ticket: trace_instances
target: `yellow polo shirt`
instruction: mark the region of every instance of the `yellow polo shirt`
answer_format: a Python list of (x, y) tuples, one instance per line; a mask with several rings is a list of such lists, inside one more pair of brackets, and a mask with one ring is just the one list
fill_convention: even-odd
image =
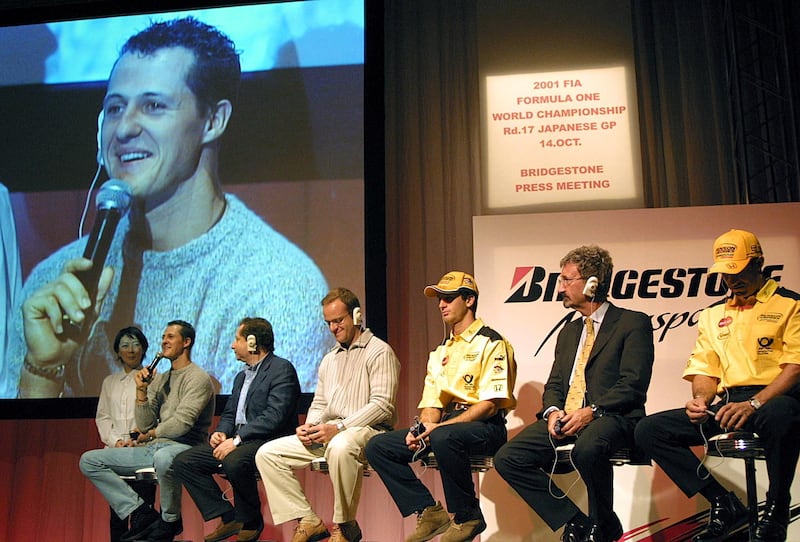
[(452, 401), (473, 404), (485, 400), (499, 399), (497, 407), (509, 410), (516, 406), (516, 400), (513, 394), (516, 376), (516, 365), (512, 346), (499, 334), (484, 324), (482, 320), (477, 319), (460, 335), (452, 336), (430, 353), (428, 361), (424, 389), (418, 408), (444, 408)]
[(719, 379), (718, 393), (729, 387), (770, 384), (780, 372), (783, 364), (800, 364), (800, 296), (795, 292), (782, 288), (770, 278), (756, 295), (756, 303), (750, 307), (735, 307), (726, 302), (721, 302), (705, 309), (701, 313), (698, 324), (698, 337), (683, 374), (684, 379), (694, 375), (704, 375)]

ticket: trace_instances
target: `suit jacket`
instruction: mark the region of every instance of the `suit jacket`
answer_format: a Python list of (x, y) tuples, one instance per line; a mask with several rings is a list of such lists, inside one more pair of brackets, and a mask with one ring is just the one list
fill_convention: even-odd
[[(587, 385), (586, 404), (595, 404), (611, 414), (640, 418), (645, 415), (644, 405), (651, 377), (654, 358), (653, 329), (649, 317), (643, 313), (619, 308), (609, 303), (609, 307), (595, 340), (585, 371)], [(558, 335), (555, 351), (555, 360), (543, 393), (543, 410), (538, 413), (539, 418), (549, 406), (563, 408), (569, 388), (571, 375), (583, 325), (583, 318), (578, 318), (565, 326)]]
[[(247, 423), (239, 429), (238, 433), (243, 441), (254, 440), (268, 440), (294, 433), (298, 423), (300, 387), (295, 368), (289, 361), (270, 353), (264, 360), (248, 391), (245, 412)], [(245, 377), (244, 369), (236, 375), (232, 393), (222, 413), (216, 431), (223, 432), (229, 437), (236, 435), (236, 412)]]

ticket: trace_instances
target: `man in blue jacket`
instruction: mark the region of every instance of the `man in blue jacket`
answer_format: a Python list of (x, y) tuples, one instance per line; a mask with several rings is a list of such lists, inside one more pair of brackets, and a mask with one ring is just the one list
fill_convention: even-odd
[[(175, 475), (183, 483), (206, 521), (219, 517), (221, 521), (218, 527), (205, 537), (205, 541), (220, 541), (238, 534), (237, 541), (256, 541), (264, 528), (255, 473), (254, 454), (266, 441), (293, 433), (298, 421), (300, 386), (295, 369), (290, 362), (273, 354), (274, 336), (271, 324), (263, 318), (244, 318), (240, 323), (231, 346), (238, 360), (248, 365), (235, 378), (232, 394), (226, 405), (216, 430), (210, 435), (209, 443), (198, 445), (178, 455), (172, 465)], [(213, 475), (221, 471), (225, 474), (233, 489), (234, 505), (225, 499)]]

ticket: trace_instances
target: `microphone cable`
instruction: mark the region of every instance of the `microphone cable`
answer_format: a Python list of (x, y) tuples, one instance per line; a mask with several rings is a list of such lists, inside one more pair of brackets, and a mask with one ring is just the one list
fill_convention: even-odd
[(559, 500), (567, 498), (571, 491), (582, 478), (572, 459), (572, 450), (574, 447), (575, 443), (567, 444), (572, 446), (567, 453), (570, 465), (577, 475), (569, 485), (566, 491), (562, 491), (563, 495), (560, 496), (555, 494), (553, 476), (555, 475), (559, 460), (557, 447), (548, 431), (548, 438), (553, 449), (554, 455), (553, 463), (550, 471), (548, 474), (548, 491), (551, 496), (552, 497)]
[(102, 169), (102, 165), (98, 164), (97, 168), (89, 188), (87, 192), (84, 205), (79, 224), (78, 239), (83, 238), (83, 231), (91, 199), (92, 192), (94, 191)]

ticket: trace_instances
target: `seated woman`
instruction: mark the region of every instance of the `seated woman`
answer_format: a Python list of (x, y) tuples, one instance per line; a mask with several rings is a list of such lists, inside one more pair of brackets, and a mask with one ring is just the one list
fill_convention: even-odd
[[(125, 327), (118, 332), (113, 343), (113, 348), (122, 367), (121, 371), (107, 376), (103, 381), (96, 414), (96, 423), (101, 440), (108, 447), (132, 446), (131, 432), (136, 430), (134, 418), (136, 391), (134, 377), (135, 372), (140, 369), (148, 347), (148, 342), (142, 331), (136, 327)], [(118, 542), (122, 535), (129, 529), (127, 518), (120, 519), (112, 509), (110, 513), (110, 542)], [(132, 488), (148, 503), (152, 505), (155, 499), (156, 485), (149, 482), (130, 481)]]

